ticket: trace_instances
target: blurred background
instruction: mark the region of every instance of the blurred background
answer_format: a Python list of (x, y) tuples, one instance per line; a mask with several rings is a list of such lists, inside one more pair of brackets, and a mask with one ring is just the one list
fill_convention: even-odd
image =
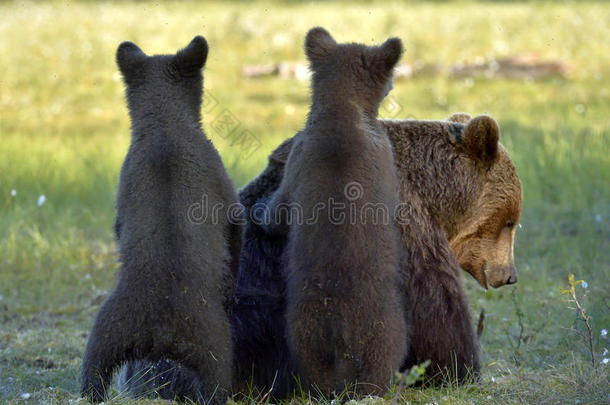
[[(391, 118), (442, 119), (457, 111), (491, 114), (501, 125), (501, 141), (513, 157), (524, 186), (523, 212), (514, 250), (520, 279), (517, 285), (484, 292), (466, 272), (464, 279), (474, 316), (484, 307), (487, 313), (482, 341), (484, 367), (482, 381), (471, 386), (411, 390), (400, 395), (412, 402), (465, 403), (607, 403), (610, 399), (608, 330), (610, 326), (610, 149), (610, 6), (609, 2), (492, 1), (232, 2), (29, 2), (0, 2), (0, 345), (0, 402), (65, 403), (78, 400), (78, 375), (87, 335), (99, 305), (113, 285), (117, 265), (113, 235), (114, 201), (119, 171), (129, 143), (129, 123), (121, 78), (115, 63), (115, 51), (120, 41), (134, 41), (148, 54), (176, 52), (198, 34), (205, 35), (211, 48), (205, 69), (203, 117), (205, 131), (219, 150), (236, 186), (243, 186), (265, 166), (268, 152), (303, 127), (309, 106), (309, 82), (302, 46), (306, 31), (317, 24), (328, 29), (339, 42), (382, 43), (388, 36), (400, 36), (406, 49), (392, 90), (379, 115)], [(584, 312), (579, 314), (572, 297), (559, 290), (568, 287), (570, 274), (576, 275), (573, 292)], [(117, 392), (111, 404), (129, 402)]]

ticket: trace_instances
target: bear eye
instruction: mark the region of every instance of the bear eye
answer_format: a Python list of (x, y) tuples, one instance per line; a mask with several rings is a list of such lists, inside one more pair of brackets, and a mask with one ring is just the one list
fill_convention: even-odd
[(512, 220), (508, 220), (510, 221), (507, 221), (506, 226), (507, 228), (512, 229), (514, 226), (514, 222)]

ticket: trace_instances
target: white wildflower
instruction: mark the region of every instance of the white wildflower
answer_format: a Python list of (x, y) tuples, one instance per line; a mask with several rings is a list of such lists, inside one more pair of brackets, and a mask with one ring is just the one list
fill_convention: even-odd
[(493, 384), (495, 381), (495, 379), (492, 375), (490, 379)]
[(606, 339), (605, 338), (607, 337), (608, 331), (606, 329), (602, 329), (600, 334), (602, 338)]
[(46, 200), (46, 196), (43, 194), (38, 197), (37, 204), (40, 207), (44, 204)]
[(11, 196), (14, 197), (17, 195), (17, 191), (14, 189), (12, 189), (10, 193)]
[(604, 358), (601, 362), (601, 364), (607, 365), (610, 361), (610, 358)]
[(581, 284), (582, 288), (587, 289), (588, 287), (588, 283), (585, 281), (584, 280)]
[(608, 349), (606, 348), (604, 348), (604, 350), (602, 354), (602, 356), (606, 356), (608, 353)]
[(29, 393), (24, 393), (19, 396), (23, 399), (29, 399), (31, 396), (31, 394)]

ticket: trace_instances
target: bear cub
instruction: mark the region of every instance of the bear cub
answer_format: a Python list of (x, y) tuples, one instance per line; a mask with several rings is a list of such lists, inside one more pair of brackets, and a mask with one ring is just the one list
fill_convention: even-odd
[[(134, 43), (124, 42), (117, 49), (116, 60), (124, 79), (132, 129), (131, 144), (122, 167), (118, 189), (116, 227), (121, 263), (117, 286), (101, 306), (89, 338), (82, 366), (82, 394), (94, 402), (102, 401), (115, 369), (125, 362), (140, 360), (152, 361), (171, 360), (193, 371), (199, 381), (184, 392), (184, 396), (198, 402), (225, 403), (232, 379), (232, 350), (229, 314), (236, 274), (242, 229), (232, 223), (227, 213), (230, 205), (238, 203), (236, 194), (217, 151), (202, 131), (200, 111), (203, 85), (202, 69), (207, 59), (208, 45), (203, 37), (197, 36), (183, 49), (173, 55), (146, 56)], [(203, 216), (192, 211), (201, 201), (205, 202)], [(205, 210), (213, 206), (223, 207), (212, 217)]]
[[(339, 45), (325, 29), (317, 27), (309, 31), (305, 41), (305, 50), (312, 72), (312, 105), (303, 133), (290, 152), (283, 179), (277, 191), (269, 201), (262, 225), (269, 234), (287, 234), (288, 241), (285, 253), (287, 292), (286, 322), (288, 342), (295, 371), (305, 389), (328, 397), (348, 389), (358, 394), (383, 394), (390, 383), (393, 373), (398, 370), (406, 353), (406, 328), (403, 302), (399, 288), (400, 234), (393, 217), (398, 200), (398, 184), (391, 145), (383, 127), (376, 121), (379, 105), (391, 88), (393, 68), (402, 54), (402, 42), (397, 38), (388, 39), (383, 45), (371, 47), (353, 43)], [(350, 207), (342, 216), (335, 210), (337, 206)], [(387, 216), (378, 215), (380, 206)], [(300, 213), (293, 216), (295, 206)]]
[[(286, 235), (267, 235), (259, 226), (248, 220), (243, 229), (243, 237), (239, 263), (239, 270), (231, 319), (234, 352), (233, 363), (233, 392), (250, 392), (254, 395), (264, 395), (271, 390), (271, 398), (285, 398), (292, 389), (292, 379), (290, 373), (288, 349), (285, 336), (284, 314), (285, 310), (285, 286), (282, 257), (286, 241)], [(164, 360), (154, 363), (143, 361), (131, 362), (122, 368), (118, 381), (119, 387), (136, 397), (155, 392), (162, 398), (169, 399), (182, 396), (183, 391), (198, 383), (193, 373), (178, 364)], [(261, 199), (268, 199), (279, 186), (293, 141), (292, 137), (275, 149), (269, 157), (266, 169), (251, 182), (239, 191), (239, 197), (245, 211), (245, 217), (251, 220), (253, 210)]]
[[(272, 398), (284, 398), (291, 389), (291, 382), (289, 358), (285, 334), (285, 326), (283, 322), (275, 322), (276, 319), (284, 320), (285, 306), (285, 284), (282, 260), (284, 247), (286, 243), (286, 235), (268, 235), (258, 226), (249, 221), (244, 225), (242, 249), (240, 255), (239, 275), (235, 292), (235, 302), (231, 319), (234, 337), (234, 392), (247, 392), (251, 389), (257, 394), (263, 395), (272, 389)], [(239, 197), (248, 219), (252, 218), (252, 211), (261, 206), (261, 200), (269, 199), (278, 187), (292, 144), (287, 140), (269, 156), (267, 167), (255, 180), (240, 190)], [(255, 332), (263, 330), (263, 334)]]

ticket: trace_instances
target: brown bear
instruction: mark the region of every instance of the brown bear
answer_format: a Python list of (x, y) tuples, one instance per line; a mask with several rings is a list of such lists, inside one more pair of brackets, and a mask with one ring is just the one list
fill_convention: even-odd
[[(467, 126), (471, 119), (468, 114), (459, 113), (451, 116), (448, 121), (381, 120), (393, 144), (401, 187), (403, 238), (411, 247), (411, 265), (405, 264), (409, 282), (405, 288), (408, 298), (416, 303), (407, 312), (412, 331), (410, 355), (403, 368), (430, 359), (429, 374), (456, 376), (463, 379), (478, 368), (479, 347), (472, 328), (468, 305), (461, 283), (460, 266), (471, 273), (484, 288), (500, 286), (517, 282), (512, 249), (516, 224), (521, 212), (521, 183), (508, 152), (497, 142), (498, 128), (493, 118), (481, 116)], [(236, 307), (240, 306), (240, 295), (245, 294), (249, 299), (248, 304), (241, 306), (239, 319), (233, 316), (236, 349), (235, 368), (242, 371), (236, 374), (236, 389), (242, 390), (251, 384), (256, 391), (266, 393), (269, 389), (278, 398), (284, 398), (294, 382), (286, 366), (288, 346), (282, 340), (282, 332), (285, 328), (284, 268), (280, 258), (286, 239), (269, 237), (252, 219), (252, 208), (259, 199), (265, 199), (277, 189), (282, 179), (284, 162), (298, 134), (281, 144), (270, 156), (267, 168), (240, 191), (240, 198), (246, 207), (249, 219), (240, 260), (240, 272)], [(176, 381), (186, 384), (190, 382), (189, 375), (176, 375)], [(476, 139), (487, 142), (483, 148), (476, 146)]]
[[(286, 338), (285, 322), (276, 322), (285, 317), (285, 280), (283, 268), (283, 253), (286, 243), (286, 235), (271, 235), (264, 232), (255, 224), (248, 222), (244, 228), (243, 242), (240, 257), (240, 269), (235, 295), (235, 302), (231, 319), (234, 339), (234, 392), (248, 392), (251, 387), (255, 391), (267, 388), (254, 394), (264, 395), (270, 387), (268, 383), (273, 382), (273, 395), (279, 398), (284, 397), (291, 389), (289, 353)], [(292, 145), (291, 138), (275, 149), (269, 157), (267, 168), (253, 181), (240, 190), (239, 198), (249, 218), (253, 209), (261, 208), (260, 200), (269, 198), (278, 188)]]
[[(399, 231), (392, 215), (398, 204), (398, 183), (391, 145), (383, 127), (377, 120), (378, 107), (391, 87), (392, 72), (403, 51), (399, 38), (391, 38), (380, 46), (370, 47), (354, 43), (338, 44), (325, 29), (317, 27), (307, 32), (305, 50), (312, 72), (312, 104), (304, 130), (289, 155), (282, 181), (268, 203), (268, 215), (260, 218), (268, 234), (288, 235), (285, 252), (286, 280), (286, 320), (288, 344), (297, 377), (306, 391), (326, 397), (349, 390), (359, 394), (382, 394), (391, 383), (394, 372), (398, 370), (406, 355), (407, 337), (399, 267), (401, 253)], [(364, 214), (368, 209), (385, 209), (388, 217)]]
[[(381, 120), (393, 145), (401, 192), (402, 209), (399, 213), (404, 243), (409, 253), (405, 266), (408, 324), (411, 328), (410, 354), (403, 368), (430, 359), (429, 375), (440, 377), (448, 375), (462, 380), (479, 368), (479, 346), (473, 330), (466, 298), (461, 283), (460, 266), (472, 274), (484, 288), (500, 286), (517, 282), (513, 254), (513, 239), (521, 208), (521, 184), (509, 155), (499, 142), (499, 128), (491, 117), (481, 116), (471, 120), (469, 114), (459, 113), (450, 117), (448, 121)], [(241, 254), (240, 279), (258, 278), (266, 251), (271, 249), (267, 248)], [(279, 177), (272, 182), (268, 176), (255, 178), (245, 189), (249, 190), (249, 200), (266, 196), (278, 187)], [(291, 378), (274, 362), (265, 362), (259, 353), (259, 363), (240, 365), (244, 369), (251, 368), (265, 376), (276, 375), (275, 386), (282, 377)], [(245, 336), (235, 336), (236, 343), (243, 339), (259, 342), (258, 346), (249, 346), (256, 352), (262, 351), (271, 337), (264, 334), (268, 330), (254, 326)], [(287, 146), (285, 141), (272, 155), (273, 159), (263, 173), (276, 173)], [(283, 318), (277, 317), (260, 324), (283, 324)], [(267, 284), (263, 288), (280, 291), (282, 286)], [(273, 380), (269, 379), (259, 389), (269, 389)], [(256, 229), (257, 225), (250, 221), (247, 227)], [(262, 284), (252, 281), (257, 287)]]
[(465, 113), (451, 116), (449, 121), (382, 121), (393, 144), (400, 182), (401, 201), (406, 204), (401, 215), (403, 243), (408, 252), (405, 262), (406, 292), (408, 321), (413, 333), (405, 367), (430, 359), (429, 375), (438, 379), (462, 380), (479, 371), (479, 345), (473, 329), (466, 297), (461, 284), (460, 266), (472, 274), (483, 287), (496, 287), (517, 282), (512, 250), (515, 228), (520, 216), (522, 196), (521, 185), (514, 166), (507, 152), (499, 143), (499, 128), (494, 119), (484, 115), (470, 119)]
[[(226, 210), (239, 201), (218, 153), (201, 129), (202, 71), (208, 52), (207, 41), (198, 35), (188, 46), (174, 55), (147, 56), (133, 43), (125, 42), (118, 47), (116, 59), (126, 85), (127, 100), (132, 124), (132, 141), (121, 170), (117, 201), (117, 231), (121, 265), (117, 286), (100, 308), (87, 345), (82, 368), (82, 394), (94, 401), (102, 401), (114, 370), (124, 362), (138, 360), (156, 361), (166, 357), (193, 371), (198, 381), (188, 385), (184, 395), (197, 402), (225, 403), (232, 379), (232, 352), (229, 310), (241, 237), (240, 227), (231, 222)], [(191, 210), (204, 200), (205, 206), (197, 215)], [(208, 207), (222, 207), (211, 216)]]
[[(282, 257), (286, 242), (286, 235), (267, 235), (261, 228), (250, 221), (245, 226), (239, 263), (240, 269), (231, 316), (234, 351), (234, 392), (247, 392), (253, 395), (264, 395), (271, 387), (266, 384), (273, 383), (273, 397), (284, 398), (292, 388), (292, 382), (288, 349), (285, 333), (285, 284)], [(173, 362), (164, 359), (154, 363), (143, 361), (129, 362), (122, 368), (118, 381), (119, 387), (135, 396), (156, 394), (165, 399), (183, 396), (184, 392), (199, 384), (193, 372)], [(248, 218), (258, 200), (267, 198), (274, 193), (279, 186), (287, 159), (293, 142), (291, 137), (275, 149), (268, 159), (268, 166), (249, 184), (240, 190), (239, 197)]]

